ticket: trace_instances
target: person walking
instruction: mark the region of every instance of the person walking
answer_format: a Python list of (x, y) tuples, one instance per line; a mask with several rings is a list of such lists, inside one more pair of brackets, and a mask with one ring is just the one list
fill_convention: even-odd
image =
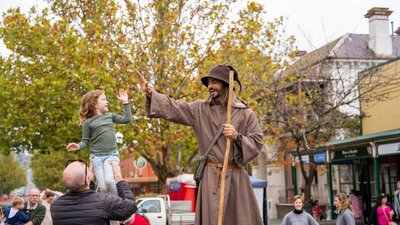
[(67, 165), (63, 172), (62, 180), (65, 186), (68, 190), (65, 194), (54, 200), (50, 208), (52, 219), (54, 225), (110, 225), (110, 220), (117, 221), (123, 221), (129, 218), (137, 209), (134, 196), (127, 182), (123, 180), (120, 167), (113, 162), (110, 163), (117, 183), (118, 197), (109, 193), (102, 193), (96, 192), (90, 189), (90, 181), (93, 175), (89, 172), (85, 162), (80, 160), (67, 161)]
[(394, 192), (394, 197), (393, 195), (394, 201), (394, 206), (395, 216), (397, 220), (396, 221), (400, 220), (400, 179), (398, 182), (397, 180), (396, 186), (396, 190)]
[(342, 193), (339, 193), (335, 195), (334, 200), (334, 204), (336, 208), (338, 216), (337, 217), (336, 221), (336, 225), (355, 225), (355, 220), (353, 216), (353, 212), (352, 207), (346, 194)]
[(372, 212), (370, 218), (368, 222), (368, 225), (391, 225), (391, 221), (393, 223), (392, 216), (394, 216), (394, 212), (393, 208), (387, 201), (387, 196), (384, 192), (378, 196), (376, 205), (375, 206), (372, 210)]
[(356, 219), (362, 219), (363, 215), (363, 203), (361, 195), (360, 197), (358, 191), (352, 190), (350, 191), (350, 195), (349, 197), (353, 211), (354, 217)]
[(301, 195), (297, 195), (293, 197), (293, 200), (294, 210), (285, 215), (281, 223), (281, 225), (319, 225), (317, 221), (315, 220), (313, 216), (303, 210), (304, 202), (304, 200)]
[(108, 106), (108, 102), (104, 91), (100, 90), (96, 90), (86, 93), (82, 98), (80, 109), (80, 123), (83, 127), (82, 139), (80, 143), (69, 143), (66, 147), (68, 151), (76, 151), (85, 149), (90, 146), (90, 158), (93, 163), (93, 169), (95, 174), (98, 187), (101, 192), (110, 192), (115, 195), (118, 196), (116, 185), (110, 164), (108, 163), (112, 161), (119, 165), (120, 160), (116, 140), (116, 136), (114, 123), (125, 124), (131, 122), (131, 111), (128, 98), (128, 93), (124, 90), (120, 89), (117, 98), (122, 102), (124, 110), (124, 115), (120, 115), (113, 113), (109, 113)]
[(146, 108), (147, 116), (151, 118), (162, 118), (185, 125), (191, 126), (194, 130), (198, 142), (200, 153), (204, 155), (208, 146), (216, 134), (219, 128), (223, 127), (224, 138), (219, 137), (211, 149), (203, 175), (198, 187), (195, 217), (195, 225), (210, 225), (217, 224), (218, 219), (220, 192), (220, 176), (224, 159), (224, 154), (228, 137), (232, 142), (225, 181), (224, 210), (223, 224), (228, 225), (259, 225), (263, 224), (261, 216), (250, 180), (244, 166), (259, 154), (263, 145), (263, 134), (253, 111), (243, 102), (234, 95), (232, 106), (234, 110), (238, 110), (236, 115), (232, 114), (232, 124), (225, 124), (226, 120), (230, 70), (234, 72), (234, 79), (242, 89), (237, 71), (231, 65), (217, 65), (210, 70), (207, 75), (202, 77), (201, 81), (208, 89), (209, 95), (208, 99), (189, 102), (181, 100), (175, 100), (150, 88), (147, 81), (140, 72), (136, 71), (141, 88), (146, 94)]

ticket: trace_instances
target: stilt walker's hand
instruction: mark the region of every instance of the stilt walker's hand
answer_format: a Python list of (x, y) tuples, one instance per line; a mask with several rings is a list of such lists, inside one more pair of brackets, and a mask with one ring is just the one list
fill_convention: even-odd
[(146, 94), (147, 96), (151, 97), (152, 90), (151, 89), (149, 86), (149, 82), (145, 79), (143, 75), (140, 71), (136, 69), (137, 79), (138, 77), (139, 83), (139, 84), (141, 88)]

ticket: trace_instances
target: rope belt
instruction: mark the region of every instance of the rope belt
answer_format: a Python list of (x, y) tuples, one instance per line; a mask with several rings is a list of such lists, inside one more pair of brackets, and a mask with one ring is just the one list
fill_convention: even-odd
[[(223, 167), (223, 163), (217, 163), (207, 162), (207, 166), (211, 167), (215, 167), (217, 170), (216, 174), (216, 178), (213, 187), (213, 193), (214, 195), (217, 191), (217, 190), (219, 183), (221, 172)], [(227, 165), (227, 169), (238, 169), (241, 167), (233, 163), (233, 165)]]

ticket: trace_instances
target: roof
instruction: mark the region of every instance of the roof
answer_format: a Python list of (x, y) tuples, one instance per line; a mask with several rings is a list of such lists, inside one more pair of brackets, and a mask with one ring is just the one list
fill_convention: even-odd
[(324, 60), (329, 59), (347, 59), (370, 60), (385, 60), (393, 58), (400, 57), (400, 35), (391, 35), (392, 39), (393, 55), (390, 57), (378, 57), (368, 48), (368, 44), (369, 34), (362, 34), (346, 33), (346, 34), (307, 54), (302, 57), (294, 63), (294, 68), (305, 68), (318, 63)]
[(392, 141), (396, 140), (400, 140), (400, 129), (396, 129), (392, 130), (381, 132), (365, 135), (355, 137), (342, 140), (337, 140), (328, 142), (323, 146), (319, 146), (322, 147), (327, 147), (332, 150), (337, 150), (346, 148), (359, 147), (370, 145), (370, 142), (381, 143), (389, 142)]

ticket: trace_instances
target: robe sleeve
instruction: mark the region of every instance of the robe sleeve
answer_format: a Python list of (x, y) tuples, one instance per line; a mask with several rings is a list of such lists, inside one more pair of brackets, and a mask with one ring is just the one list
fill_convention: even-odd
[(163, 118), (170, 121), (185, 125), (193, 126), (195, 120), (194, 107), (196, 104), (196, 102), (188, 103), (182, 100), (175, 100), (165, 95), (159, 93), (153, 90), (152, 93), (152, 97), (146, 97), (146, 113), (148, 117), (153, 118)]
[(234, 156), (239, 164), (245, 164), (249, 162), (254, 158), (259, 155), (260, 151), (262, 150), (263, 144), (263, 135), (262, 130), (254, 113), (249, 109), (245, 109), (250, 111), (244, 115), (246, 120), (245, 130), (242, 134), (243, 138), (240, 145), (238, 147), (239, 151), (239, 155)]

